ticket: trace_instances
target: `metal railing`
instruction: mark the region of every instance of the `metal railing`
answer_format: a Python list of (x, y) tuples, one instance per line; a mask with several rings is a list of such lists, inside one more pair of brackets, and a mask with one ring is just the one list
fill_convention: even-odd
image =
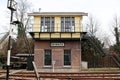
[(8, 31), (0, 40), (0, 44), (8, 37), (9, 33)]
[(95, 36), (92, 36), (87, 34), (82, 38), (89, 40), (87, 42), (93, 45), (93, 49), (94, 47), (102, 57), (106, 56), (106, 54), (102, 48), (102, 46), (98, 43), (94, 37)]
[(115, 53), (109, 56), (112, 58), (119, 68), (120, 68), (120, 62), (119, 55), (118, 55)]

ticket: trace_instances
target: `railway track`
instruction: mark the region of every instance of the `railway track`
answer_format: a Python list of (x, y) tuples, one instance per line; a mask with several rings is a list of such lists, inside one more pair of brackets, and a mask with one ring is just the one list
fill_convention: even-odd
[[(112, 71), (106, 71), (96, 72), (92, 72), (84, 71), (86, 72), (72, 73), (65, 73), (53, 72), (55, 73), (51, 72), (40, 72), (39, 74), (41, 79), (45, 80), (49, 80), (47, 79), (52, 80), (66, 80), (70, 79), (75, 80), (120, 80), (120, 71), (114, 71), (116, 72)], [(10, 80), (36, 80), (36, 76), (34, 72), (35, 71), (24, 71), (18, 70), (20, 71), (15, 71), (10, 73)], [(2, 76), (0, 78), (0, 80), (5, 80), (6, 75)], [(6, 74), (0, 71), (1, 76), (2, 75), (4, 74)]]

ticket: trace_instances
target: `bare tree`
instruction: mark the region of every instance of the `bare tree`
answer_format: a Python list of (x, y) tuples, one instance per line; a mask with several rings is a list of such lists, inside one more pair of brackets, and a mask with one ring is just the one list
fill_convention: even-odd
[(110, 40), (110, 36), (106, 35), (103, 35), (102, 40), (104, 44), (104, 47), (107, 48), (108, 48), (112, 45), (112, 41)]
[(91, 44), (91, 40), (90, 42), (88, 41), (87, 40), (82, 43), (82, 56), (84, 60), (88, 61), (89, 68), (90, 67), (95, 67), (97, 64), (99, 67), (98, 63), (98, 58), (99, 60), (101, 56), (98, 55), (102, 53), (99, 53), (99, 50), (96, 48), (94, 47), (102, 48), (103, 46), (103, 45), (100, 40), (96, 37), (98, 32), (99, 28), (100, 25), (98, 21), (94, 16), (90, 15), (88, 18), (88, 21), (86, 21), (87, 23), (85, 25), (87, 33), (91, 35), (89, 36), (90, 38), (88, 39), (93, 40), (95, 41), (93, 43), (95, 44)]
[(12, 52), (21, 53), (31, 53), (28, 51), (32, 49), (29, 49), (32, 44), (29, 43), (29, 39), (28, 41), (26, 34), (27, 36), (27, 30), (30, 26), (30, 17), (27, 16), (27, 13), (31, 11), (31, 4), (26, 0), (18, 0), (18, 5), (17, 10), (15, 14), (15, 18), (19, 21), (20, 21), (20, 24), (18, 24), (17, 34), (18, 32), (17, 37), (16, 43), (13, 44), (16, 45), (13, 50), (17, 50), (15, 51)]
[(119, 53), (120, 55), (120, 37), (119, 39), (120, 35), (120, 31), (119, 33), (120, 25), (120, 19), (116, 14), (113, 19), (112, 28), (112, 32), (115, 38), (116, 43), (114, 45), (114, 50), (118, 52), (116, 53)]
[[(21, 27), (22, 25), (24, 29), (27, 30), (29, 27), (30, 29), (29, 25), (30, 27), (30, 17), (27, 16), (27, 13), (31, 11), (31, 3), (26, 0), (18, 0), (18, 5), (16, 13), (16, 19), (22, 23)], [(18, 29), (18, 37), (20, 32), (21, 34), (21, 30), (19, 26)]]
[(113, 26), (113, 31), (112, 32), (115, 37), (116, 41), (116, 45), (119, 45), (120, 41), (119, 43), (119, 32), (120, 24), (120, 20), (118, 16), (116, 15), (115, 14), (113, 21), (113, 23), (112, 28)]
[(97, 19), (95, 19), (91, 14), (88, 18), (88, 23), (87, 21), (86, 26), (87, 32), (94, 36), (96, 36), (96, 34), (99, 28), (100, 24), (99, 24)]

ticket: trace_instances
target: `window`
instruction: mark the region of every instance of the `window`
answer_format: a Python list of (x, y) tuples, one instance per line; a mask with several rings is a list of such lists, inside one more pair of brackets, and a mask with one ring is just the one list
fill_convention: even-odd
[(64, 50), (64, 66), (70, 66), (71, 64), (71, 50)]
[(61, 17), (61, 31), (64, 32), (74, 32), (75, 21), (74, 17)]
[(44, 65), (47, 66), (51, 66), (52, 64), (52, 57), (51, 50), (45, 50), (44, 55)]
[(41, 17), (41, 31), (44, 32), (53, 32), (54, 30), (54, 17)]

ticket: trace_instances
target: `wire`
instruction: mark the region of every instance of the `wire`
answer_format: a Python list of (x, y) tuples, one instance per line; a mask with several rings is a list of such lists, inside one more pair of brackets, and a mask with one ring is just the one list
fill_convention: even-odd
[(2, 32), (4, 33), (0, 33), (0, 35), (8, 33), (6, 32)]

